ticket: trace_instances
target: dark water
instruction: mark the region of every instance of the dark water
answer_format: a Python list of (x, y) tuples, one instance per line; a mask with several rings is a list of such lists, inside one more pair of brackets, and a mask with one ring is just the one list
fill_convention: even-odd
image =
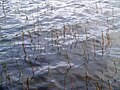
[(120, 56), (120, 39), (119, 41), (120, 34), (119, 30), (120, 26), (120, 1), (118, 0), (82, 0), (20, 0), (6, 0), (5, 2), (2, 0), (0, 2), (0, 56), (0, 75), (1, 89), (6, 90), (23, 90), (21, 89), (30, 90), (100, 90), (120, 90), (120, 68), (119, 64)]

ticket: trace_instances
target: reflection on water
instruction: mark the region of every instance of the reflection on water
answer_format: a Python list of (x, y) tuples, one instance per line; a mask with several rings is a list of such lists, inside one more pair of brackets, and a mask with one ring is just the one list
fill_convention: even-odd
[(24, 89), (31, 90), (93, 90), (119, 90), (120, 78), (120, 68), (119, 66), (120, 52), (119, 48), (120, 44), (119, 38), (120, 36), (119, 27), (120, 13), (120, 9), (119, 5), (120, 1), (116, 0), (111, 1), (109, 0), (68, 0), (26, 0), (1, 0), (0, 3), (0, 56), (0, 75), (1, 89), (20, 90)]

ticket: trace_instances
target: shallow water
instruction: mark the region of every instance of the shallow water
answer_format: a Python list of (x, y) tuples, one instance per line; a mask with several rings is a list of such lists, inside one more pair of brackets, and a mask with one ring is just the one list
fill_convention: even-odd
[[(110, 90), (111, 87), (114, 90), (119, 90), (120, 86), (120, 69), (119, 65), (120, 61), (120, 39), (119, 41), (120, 34), (119, 30), (120, 26), (120, 1), (118, 0), (72, 0), (26, 0), (6, 0), (3, 5), (2, 0), (0, 3), (0, 56), (0, 74), (1, 89), (19, 90), (23, 89), (36, 90), (80, 90), (95, 90), (101, 86), (102, 86), (103, 90)], [(110, 37), (110, 42), (108, 41)]]

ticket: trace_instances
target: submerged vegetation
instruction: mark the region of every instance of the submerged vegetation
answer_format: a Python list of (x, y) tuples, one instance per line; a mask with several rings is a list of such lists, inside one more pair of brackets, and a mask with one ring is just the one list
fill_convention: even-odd
[[(93, 15), (94, 19), (89, 18), (85, 19), (81, 15), (82, 19), (76, 22), (72, 23), (72, 24), (66, 21), (64, 22), (59, 22), (59, 20), (55, 23), (62, 23), (58, 26), (54, 25), (54, 23), (50, 26), (48, 22), (52, 22), (52, 19), (50, 17), (53, 13), (56, 8), (50, 3), (46, 1), (45, 4), (46, 11), (40, 13), (41, 7), (37, 6), (35, 10), (31, 11), (32, 3), (37, 3), (40, 1), (34, 0), (30, 0), (26, 1), (28, 7), (23, 10), (26, 5), (19, 5), (21, 0), (16, 1), (14, 2), (21, 7), (13, 12), (19, 16), (23, 19), (24, 25), (19, 27), (20, 26), (13, 26), (16, 22), (9, 22), (10, 17), (9, 14), (12, 10), (9, 11), (7, 6), (9, 2), (5, 0), (0, 1), (1, 9), (0, 13), (2, 13), (0, 17), (0, 76), (0, 89), (3, 90), (118, 90), (120, 89), (119, 74), (120, 74), (119, 67), (119, 57), (115, 57), (111, 55), (112, 47), (115, 47), (114, 40), (111, 32), (114, 32), (113, 28), (116, 21), (115, 12), (114, 8), (112, 8), (107, 12), (103, 10), (105, 8), (100, 4), (105, 3), (110, 3), (106, 1), (107, 2), (98, 1), (92, 2), (94, 7), (87, 7), (86, 3), (79, 4), (81, 8), (84, 8), (81, 14), (87, 12), (88, 15)], [(41, 19), (37, 16), (41, 16), (41, 18), (48, 17), (44, 19), (48, 21), (44, 29), (44, 20), (39, 20)], [(13, 28), (5, 26), (1, 26), (7, 23), (12, 23)], [(102, 19), (101, 15), (106, 15), (106, 17)], [(14, 29), (12, 34), (8, 30)], [(54, 18), (57, 20), (58, 15)], [(26, 13), (26, 9), (30, 10)], [(110, 14), (108, 17), (106, 13)], [(32, 14), (30, 14), (34, 11), (36, 11)], [(74, 9), (76, 10), (80, 8)], [(83, 2), (85, 1), (80, 1)], [(73, 11), (76, 12), (78, 11)]]

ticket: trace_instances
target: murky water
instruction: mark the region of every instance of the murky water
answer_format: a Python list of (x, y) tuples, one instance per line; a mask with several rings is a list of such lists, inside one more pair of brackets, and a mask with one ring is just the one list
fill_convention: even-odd
[(99, 90), (96, 88), (102, 88), (102, 90), (119, 90), (120, 86), (120, 50), (120, 39), (119, 41), (120, 34), (119, 30), (120, 26), (120, 0), (1, 0), (0, 3), (0, 65), (0, 75), (1, 89), (6, 90), (8, 89), (13, 90), (20, 90), (24, 89), (31, 90), (89, 90)]

